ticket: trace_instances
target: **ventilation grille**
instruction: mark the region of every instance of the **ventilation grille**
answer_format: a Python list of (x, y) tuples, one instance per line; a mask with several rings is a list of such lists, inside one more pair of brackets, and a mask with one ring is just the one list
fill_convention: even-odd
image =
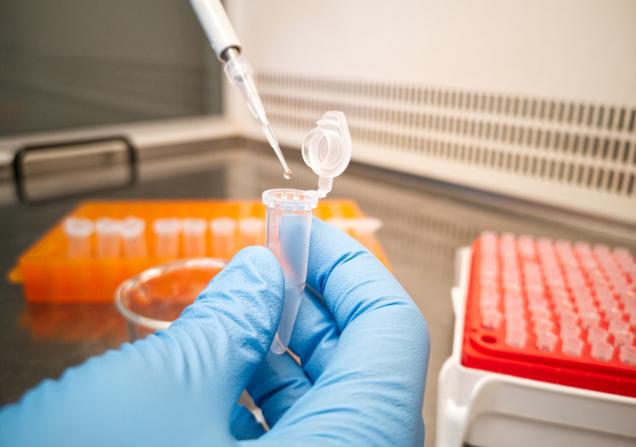
[[(447, 170), (457, 166), (462, 175), (453, 176), (452, 181), (554, 203), (560, 192), (549, 187), (564, 187), (572, 207), (607, 215), (619, 219), (636, 220), (634, 210), (613, 216), (613, 210), (629, 205), (636, 206), (636, 108), (564, 101), (553, 99), (391, 84), (339, 81), (261, 72), (258, 77), (259, 89), (271, 120), (277, 128), (304, 132), (313, 126), (316, 119), (326, 110), (341, 110), (347, 114), (356, 149), (373, 148), (392, 158), (394, 165), (402, 160), (406, 170), (434, 177), (441, 175), (430, 166), (432, 161), (445, 161)], [(578, 191), (583, 194), (593, 191), (597, 196), (581, 205), (571, 193)], [(502, 177), (489, 178), (489, 173), (506, 174)], [(511, 178), (518, 179), (521, 183), (509, 184)], [(541, 191), (534, 188), (538, 183), (543, 187)], [(608, 203), (607, 197), (618, 201)]]
[[(382, 241), (392, 262), (399, 262), (402, 269), (417, 265), (417, 270), (424, 267), (450, 279), (453, 274), (453, 262), (449, 263), (458, 247), (467, 245), (485, 228), (493, 228), (492, 223), (487, 224), (481, 219), (464, 219), (457, 219), (459, 205), (438, 199), (419, 193), (410, 193), (403, 188), (352, 176), (342, 176), (337, 182), (333, 197), (337, 197), (338, 192), (346, 192), (346, 197), (355, 200), (366, 214), (379, 218), (384, 223), (381, 233)], [(252, 176), (258, 180), (250, 193), (253, 197), (263, 190), (281, 182), (280, 167), (269, 157), (260, 159), (256, 171)], [(305, 189), (316, 188), (313, 180), (295, 184), (294, 187)], [(392, 195), (401, 199), (393, 202), (377, 199)], [(303, 168), (292, 164), (292, 170)]]
[[(458, 247), (466, 246), (485, 229), (500, 232), (513, 231), (519, 234), (523, 233), (557, 239), (592, 238), (578, 228), (562, 224), (556, 225), (544, 216), (534, 216), (531, 208), (526, 214), (502, 213), (500, 209), (481, 205), (474, 196), (469, 202), (441, 197), (434, 191), (412, 191), (406, 186), (385, 181), (379, 182), (368, 176), (345, 175), (336, 179), (334, 192), (329, 196), (337, 197), (340, 193), (356, 201), (366, 214), (379, 218), (385, 224), (380, 231), (381, 240), (392, 262), (397, 264), (396, 271), (403, 272), (412, 268), (417, 272), (414, 277), (420, 279), (424, 271), (436, 275), (435, 279), (446, 278), (452, 282), (454, 267), (452, 260)], [(254, 163), (245, 165), (251, 170), (242, 173), (240, 184), (245, 186), (245, 178), (252, 179), (248, 190), (243, 191), (245, 197), (259, 196), (260, 192), (281, 183), (280, 165), (268, 154), (256, 154), (249, 156)], [(315, 178), (311, 176), (300, 176), (294, 181), (293, 188), (312, 189), (316, 187)], [(302, 172), (302, 164), (291, 161), (289, 166), (296, 172)], [(616, 245), (617, 241), (600, 239), (595, 234), (592, 240)], [(448, 287), (440, 292), (447, 293)]]

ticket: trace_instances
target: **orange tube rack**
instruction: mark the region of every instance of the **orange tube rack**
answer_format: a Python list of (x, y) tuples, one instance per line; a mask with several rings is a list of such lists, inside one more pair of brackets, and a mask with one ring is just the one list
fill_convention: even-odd
[[(156, 242), (152, 227), (155, 220), (162, 218), (196, 218), (210, 220), (221, 217), (228, 217), (239, 221), (246, 218), (265, 219), (265, 208), (259, 201), (181, 200), (177, 201), (96, 201), (84, 202), (60, 221), (19, 258), (17, 265), (9, 275), (11, 282), (22, 283), (24, 295), (27, 301), (56, 303), (71, 302), (107, 302), (112, 300), (114, 292), (121, 282), (152, 266), (183, 256), (182, 252), (172, 257), (157, 257), (152, 249)], [(132, 216), (145, 220), (144, 240), (148, 249), (146, 257), (96, 257), (96, 237), (94, 233), (90, 238), (90, 255), (82, 257), (69, 257), (69, 243), (63, 227), (64, 221), (70, 217), (80, 217), (94, 220), (105, 217), (122, 219)], [(365, 216), (354, 201), (347, 200), (324, 200), (319, 203), (313, 215), (324, 220), (332, 218), (356, 218)], [(212, 244), (209, 227), (206, 232), (205, 257), (227, 258), (247, 244), (255, 242), (253, 237), (246, 239), (242, 237), (237, 224), (232, 253), (219, 253), (219, 249)], [(372, 237), (362, 241), (383, 263), (388, 264), (384, 251), (378, 241)], [(263, 234), (261, 244), (265, 243)]]

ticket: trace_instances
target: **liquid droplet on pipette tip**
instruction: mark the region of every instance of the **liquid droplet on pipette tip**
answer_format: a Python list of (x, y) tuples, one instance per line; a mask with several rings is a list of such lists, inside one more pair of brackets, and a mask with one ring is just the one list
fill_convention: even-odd
[(290, 180), (292, 176), (292, 172), (291, 169), (287, 168), (286, 168), (283, 175), (286, 180)]

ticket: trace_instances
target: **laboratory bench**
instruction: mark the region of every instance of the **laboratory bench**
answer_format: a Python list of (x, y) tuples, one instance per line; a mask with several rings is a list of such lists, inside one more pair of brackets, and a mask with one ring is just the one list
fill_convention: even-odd
[[(450, 354), (454, 321), (449, 289), (455, 284), (455, 255), (457, 249), (468, 244), (483, 230), (578, 240), (625, 246), (636, 254), (636, 230), (632, 227), (566, 211), (359, 164), (354, 162), (334, 184), (333, 197), (354, 199), (366, 214), (381, 219), (383, 223), (378, 235), (390, 261), (392, 271), (417, 303), (430, 325), (431, 348), (424, 409), (428, 445), (434, 439), (437, 378), (441, 365)], [(273, 154), (261, 142), (232, 138), (219, 142), (172, 144), (158, 156), (144, 158), (139, 166), (139, 175), (134, 183), (95, 193), (86, 193), (29, 204), (10, 203), (0, 206), (0, 268), (5, 275), (14, 265), (19, 255), (82, 200), (99, 199), (259, 198), (262, 190), (283, 186), (307, 189), (316, 187), (316, 177), (303, 164), (298, 150), (284, 150), (296, 177), (286, 182)], [(29, 304), (24, 301), (20, 286), (3, 280), (0, 287), (0, 405), (17, 400), (24, 392), (44, 379), (58, 377), (64, 369), (127, 341), (126, 325), (112, 304), (58, 305)], [(65, 172), (66, 182), (73, 178), (73, 173)]]

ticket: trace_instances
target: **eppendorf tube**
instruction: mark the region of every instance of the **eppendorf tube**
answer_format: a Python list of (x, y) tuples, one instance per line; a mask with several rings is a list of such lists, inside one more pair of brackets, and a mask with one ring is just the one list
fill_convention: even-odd
[(147, 256), (147, 247), (145, 235), (145, 220), (135, 217), (126, 217), (121, 223), (121, 234), (123, 245), (124, 256), (127, 258), (143, 258)]
[(155, 256), (161, 258), (177, 258), (179, 255), (179, 236), (181, 229), (181, 221), (176, 218), (161, 218), (153, 221), (153, 230), (155, 238)]
[(95, 225), (97, 238), (96, 249), (97, 257), (102, 258), (118, 258), (120, 255), (120, 227), (120, 221), (110, 218), (98, 218)]
[(182, 230), (183, 244), (183, 255), (186, 257), (200, 257), (205, 256), (206, 250), (206, 238), (207, 224), (206, 220), (199, 218), (187, 218), (183, 220)]
[(279, 355), (285, 352), (289, 343), (305, 286), (308, 259), (311, 228), (312, 211), (317, 205), (318, 197), (315, 191), (306, 191), (290, 189), (272, 189), (264, 192), (262, 196), (263, 202), (267, 207), (266, 230), (267, 247), (272, 251), (279, 261), (284, 272), (285, 292), (282, 314), (277, 333), (271, 348), (272, 352)]
[(242, 246), (263, 245), (264, 227), (264, 223), (261, 218), (247, 217), (239, 220), (239, 232)]
[(91, 256), (91, 236), (94, 231), (94, 226), (91, 220), (83, 218), (71, 217), (64, 221), (64, 229), (68, 242), (68, 256), (72, 258), (86, 258)]
[(351, 159), (351, 150), (352, 142), (345, 115), (338, 111), (328, 111), (317, 122), (317, 126), (308, 133), (303, 142), (302, 149), (303, 160), (318, 177), (318, 190), (308, 191), (289, 189), (273, 189), (265, 191), (262, 196), (263, 202), (267, 208), (266, 231), (267, 246), (277, 257), (283, 269), (285, 284), (285, 293), (281, 318), (276, 336), (271, 348), (274, 354), (283, 354), (288, 346), (304, 290), (306, 278), (311, 228), (312, 211), (317, 205), (319, 198), (324, 198), (331, 191), (334, 179), (343, 173)]
[(236, 230), (236, 222), (234, 219), (227, 217), (220, 217), (210, 221), (210, 237), (211, 249), (210, 251), (213, 257), (228, 259), (232, 257), (236, 250), (235, 236)]

